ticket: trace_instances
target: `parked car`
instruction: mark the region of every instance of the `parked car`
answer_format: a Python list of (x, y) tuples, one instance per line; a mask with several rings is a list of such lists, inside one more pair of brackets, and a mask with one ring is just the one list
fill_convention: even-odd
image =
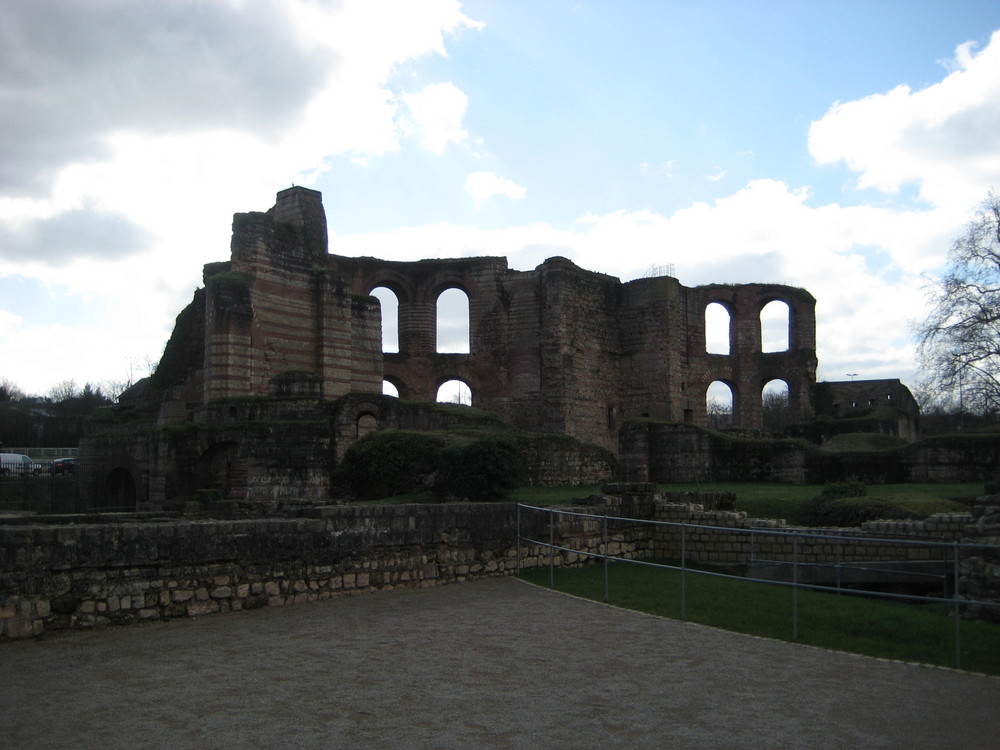
[(22, 454), (4, 453), (0, 453), (0, 474), (5, 475), (16, 475), (25, 476), (33, 474), (33, 462), (31, 458)]
[(75, 473), (75, 457), (55, 458), (49, 465), (49, 473), (54, 476), (65, 475), (70, 475)]

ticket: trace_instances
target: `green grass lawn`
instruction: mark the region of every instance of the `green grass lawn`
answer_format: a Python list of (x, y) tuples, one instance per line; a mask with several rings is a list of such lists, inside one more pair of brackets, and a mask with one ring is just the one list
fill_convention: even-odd
[[(798, 643), (886, 658), (955, 667), (955, 624), (944, 605), (918, 606), (870, 598), (799, 590), (798, 597)], [(783, 640), (793, 641), (793, 592), (789, 587), (712, 577), (689, 572), (684, 576), (685, 598), (684, 619), (729, 630)], [(618, 561), (609, 565), (610, 604), (681, 620), (681, 573)], [(1000, 675), (1000, 626), (965, 621), (961, 622), (961, 667), (968, 670)], [(582, 567), (555, 569), (555, 589), (595, 601), (604, 601), (604, 565), (596, 564)], [(545, 586), (549, 583), (549, 568), (539, 568), (521, 573), (524, 579)]]

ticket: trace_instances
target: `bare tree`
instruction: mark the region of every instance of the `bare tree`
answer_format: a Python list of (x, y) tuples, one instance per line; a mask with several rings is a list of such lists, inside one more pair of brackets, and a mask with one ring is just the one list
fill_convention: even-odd
[(717, 398), (709, 398), (706, 405), (707, 427), (714, 429), (722, 429), (733, 426), (733, 408), (731, 403), (727, 403)]
[(928, 287), (932, 306), (927, 318), (918, 326), (919, 353), (928, 387), (939, 394), (939, 399), (957, 401), (960, 409), (982, 414), (1000, 414), (1000, 197), (991, 191), (964, 234), (955, 240), (949, 253), (949, 267), (945, 274)]
[(66, 401), (80, 395), (80, 390), (73, 379), (68, 379), (56, 384), (48, 391), (47, 396), (51, 401), (56, 402)]
[(18, 401), (26, 397), (24, 392), (11, 380), (5, 378), (0, 381), (0, 402), (14, 401)]
[(795, 421), (790, 402), (788, 391), (765, 391), (762, 396), (762, 426), (765, 431), (775, 433), (781, 433), (791, 424)]

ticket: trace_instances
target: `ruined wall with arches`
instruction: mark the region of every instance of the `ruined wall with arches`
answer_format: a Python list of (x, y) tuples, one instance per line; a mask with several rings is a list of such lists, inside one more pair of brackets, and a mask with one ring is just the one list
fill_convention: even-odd
[[(459, 398), (525, 430), (564, 433), (614, 450), (622, 421), (644, 417), (703, 425), (707, 423), (706, 395), (712, 383), (725, 383), (732, 393), (732, 424), (759, 430), (763, 420), (762, 393), (772, 380), (785, 384), (788, 411), (799, 419), (811, 416), (815, 368), (815, 299), (803, 289), (769, 284), (686, 286), (666, 275), (623, 282), (614, 277), (584, 270), (565, 258), (552, 257), (531, 271), (510, 270), (504, 257), (483, 257), (402, 262), (328, 254), (325, 217), (320, 194), (300, 187), (279, 192), (276, 206), (266, 213), (236, 215), (231, 262), (206, 267), (205, 403), (225, 397), (273, 393), (279, 380), (287, 389), (290, 373), (301, 373), (299, 387), (325, 399), (386, 388), (406, 401), (434, 402), (443, 384), (459, 383), (467, 388)], [(714, 351), (707, 334), (706, 310), (719, 305), (730, 322), (723, 352)], [(766, 308), (776, 302), (787, 310), (778, 346), (770, 346)], [(439, 309), (443, 296), (457, 296), (462, 325), (456, 335), (444, 324), (449, 317)]]
[[(321, 194), (296, 186), (278, 194), (275, 206), (267, 211), (234, 215), (230, 260), (204, 266), (204, 287), (181, 314), (145, 396), (156, 405), (156, 416), (142, 441), (133, 426), (116, 428), (80, 447), (95, 483), (90, 493), (140, 507), (163, 507), (174, 497), (211, 496), (219, 500), (321, 498), (328, 494), (331, 474), (351, 442), (378, 428), (441, 429), (442, 386), (461, 384), (457, 398), (526, 433), (566, 435), (619, 456), (622, 425), (633, 419), (707, 426), (709, 388), (721, 382), (732, 395), (730, 424), (747, 430), (764, 427), (763, 398), (768, 383), (784, 384), (786, 410), (796, 420), (812, 417), (816, 365), (814, 297), (800, 288), (769, 284), (685, 286), (669, 275), (627, 281), (583, 269), (564, 257), (553, 257), (529, 271), (512, 270), (501, 256), (403, 262), (330, 254)], [(725, 321), (721, 342), (709, 329), (709, 309), (720, 310)], [(769, 306), (780, 306), (776, 334)], [(390, 386), (398, 400), (382, 395)]]

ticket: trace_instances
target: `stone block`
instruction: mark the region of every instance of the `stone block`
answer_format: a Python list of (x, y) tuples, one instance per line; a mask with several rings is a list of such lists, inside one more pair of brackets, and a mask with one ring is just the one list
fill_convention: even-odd
[(190, 617), (201, 616), (216, 613), (219, 609), (218, 603), (211, 600), (195, 600), (188, 602), (185, 608), (186, 615)]

